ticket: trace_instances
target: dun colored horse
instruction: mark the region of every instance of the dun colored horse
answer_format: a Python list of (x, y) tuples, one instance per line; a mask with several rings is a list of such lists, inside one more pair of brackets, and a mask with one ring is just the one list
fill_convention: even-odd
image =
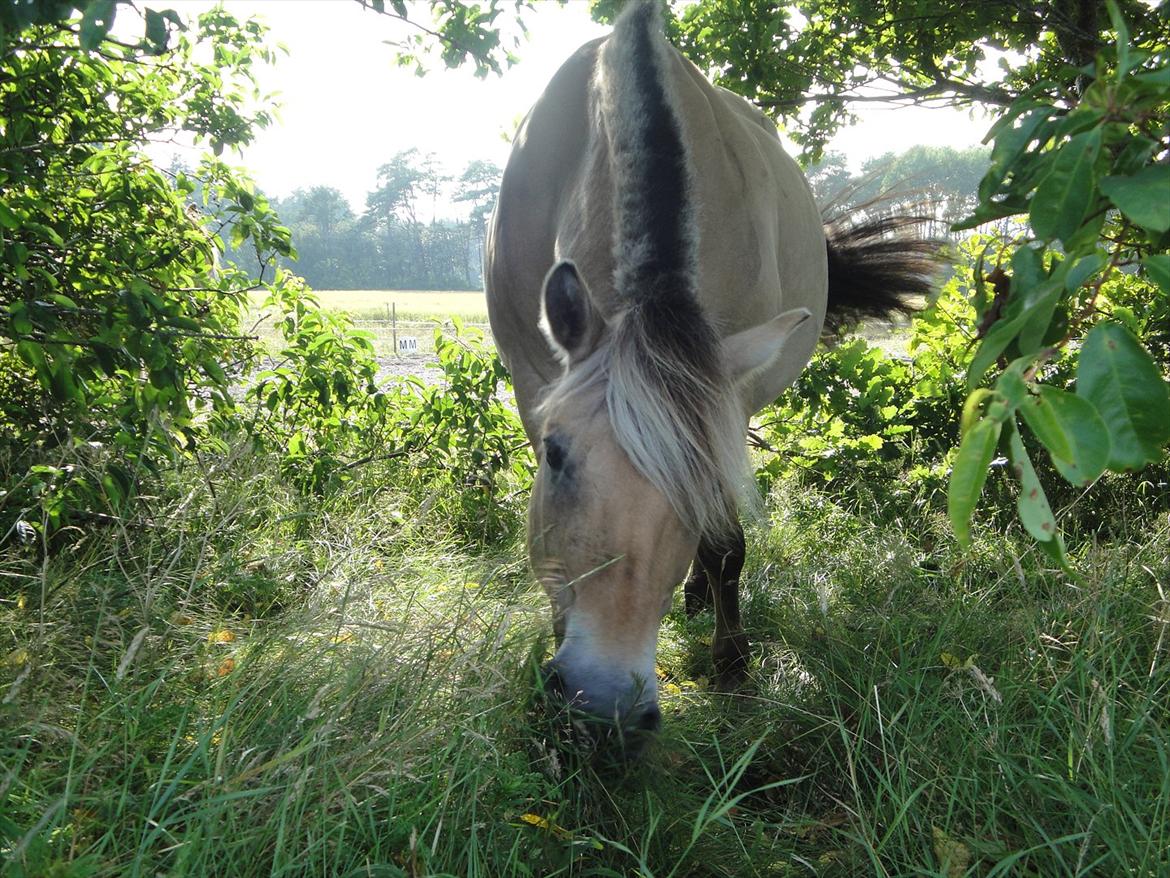
[(663, 38), (656, 2), (630, 2), (608, 37), (585, 44), (563, 65), (518, 130), (489, 234), (485, 268), (489, 316), (500, 354), (511, 371), (521, 418), (540, 462), (529, 507), (528, 543), (532, 568), (551, 598), (558, 647), (548, 673), (568, 702), (625, 730), (656, 728), (660, 722), (655, 672), (657, 630), (677, 585), (692, 571), (684, 589), (688, 611), (714, 603), (716, 673), (728, 684), (742, 674), (749, 654), (738, 609), (738, 580), (745, 557), (740, 515), (750, 483), (745, 439), (749, 418), (795, 380), (809, 361), (826, 321), (900, 308), (899, 294), (925, 291), (929, 262), (924, 245), (898, 235), (899, 221), (872, 220), (827, 233), (800, 167), (783, 151), (772, 122), (736, 95), (713, 86)]

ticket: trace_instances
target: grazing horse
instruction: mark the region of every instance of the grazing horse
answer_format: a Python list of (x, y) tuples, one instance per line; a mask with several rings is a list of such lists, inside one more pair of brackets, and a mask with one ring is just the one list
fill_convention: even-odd
[(740, 624), (737, 582), (745, 556), (739, 514), (751, 482), (745, 440), (749, 418), (795, 380), (809, 361), (828, 316), (878, 314), (900, 307), (899, 294), (925, 291), (925, 250), (898, 237), (896, 222), (873, 221), (828, 234), (800, 168), (782, 149), (773, 123), (742, 99), (713, 85), (664, 40), (657, 2), (630, 2), (608, 37), (585, 44), (563, 64), (518, 130), (489, 232), (485, 261), (486, 302), (497, 347), (513, 378), (519, 412), (539, 461), (529, 507), (528, 544), (532, 568), (551, 598), (557, 644), (548, 675), (571, 704), (628, 730), (658, 727), (655, 657), (658, 626), (694, 558), (685, 591), (688, 611), (714, 602), (714, 660), (718, 677), (729, 684), (743, 672), (749, 651)]

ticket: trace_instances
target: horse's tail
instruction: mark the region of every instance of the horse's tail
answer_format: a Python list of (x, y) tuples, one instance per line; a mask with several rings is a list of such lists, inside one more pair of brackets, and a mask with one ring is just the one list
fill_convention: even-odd
[(828, 273), (828, 296), (826, 331), (832, 333), (867, 317), (886, 317), (915, 310), (912, 298), (924, 296), (932, 291), (934, 278), (939, 268), (942, 241), (921, 234), (921, 229), (931, 221), (930, 217), (902, 215), (873, 215), (854, 221), (848, 216), (826, 222)]

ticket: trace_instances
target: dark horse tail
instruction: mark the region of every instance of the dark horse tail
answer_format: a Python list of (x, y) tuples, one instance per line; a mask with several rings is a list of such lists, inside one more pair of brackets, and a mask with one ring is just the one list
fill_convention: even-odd
[(940, 264), (941, 241), (921, 235), (918, 231), (929, 221), (929, 217), (876, 215), (856, 221), (846, 217), (826, 221), (828, 272), (828, 302), (825, 328), (828, 333), (835, 333), (867, 317), (888, 317), (896, 313), (909, 313), (915, 309), (911, 298), (924, 296), (930, 292)]

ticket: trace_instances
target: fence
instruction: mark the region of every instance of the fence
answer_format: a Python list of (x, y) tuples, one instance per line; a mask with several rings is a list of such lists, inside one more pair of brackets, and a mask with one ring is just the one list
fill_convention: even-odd
[[(403, 319), (399, 318), (393, 305), (388, 305), (386, 319), (361, 318), (352, 320), (355, 326), (373, 334), (375, 349), (379, 356), (391, 356), (411, 358), (429, 358), (434, 356), (434, 331), (440, 327), (445, 335), (454, 335), (454, 324), (451, 319), (435, 320)], [(494, 340), (489, 323), (461, 320), (461, 326), (481, 331), (487, 345), (494, 347)]]

